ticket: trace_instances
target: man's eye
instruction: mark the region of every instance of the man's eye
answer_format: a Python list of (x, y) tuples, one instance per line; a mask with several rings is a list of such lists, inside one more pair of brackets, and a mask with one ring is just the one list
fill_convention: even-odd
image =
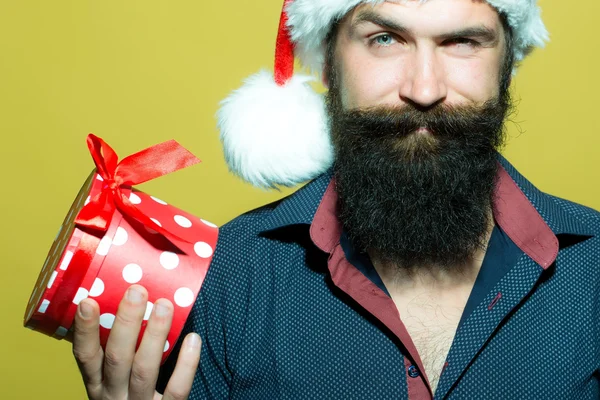
[(370, 44), (385, 47), (392, 45), (395, 41), (395, 40), (392, 35), (388, 34), (382, 34), (370, 39)]
[(479, 46), (479, 42), (476, 41), (472, 39), (459, 37), (460, 38), (455, 38), (451, 39), (446, 42), (447, 44), (460, 45), (464, 45), (472, 47), (476, 47)]

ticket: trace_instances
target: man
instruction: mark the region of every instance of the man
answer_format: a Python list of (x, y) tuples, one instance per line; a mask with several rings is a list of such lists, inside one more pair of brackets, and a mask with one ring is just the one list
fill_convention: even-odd
[[(391, 1), (296, 0), (287, 2), (282, 19), (273, 87), (270, 76), (260, 73), (224, 103), (219, 122), (226, 154), (233, 171), (259, 186), (291, 185), (309, 179), (313, 180), (289, 198), (241, 216), (223, 227), (214, 259), (185, 331), (202, 337), (202, 357), (197, 369), (200, 339), (190, 333), (161, 370), (159, 388), (167, 399), (242, 398), (426, 399), (439, 398), (511, 399), (564, 398), (594, 399), (600, 396), (600, 213), (540, 192), (497, 153), (503, 142), (503, 124), (510, 111), (509, 85), (517, 64), (536, 46), (542, 46), (546, 33), (534, 1), (469, 0)], [(98, 344), (98, 309), (92, 300), (82, 301), (76, 323), (74, 349), (90, 398), (160, 398), (154, 389), (172, 304), (158, 301), (137, 354), (135, 344), (146, 303), (144, 288), (133, 287), (122, 303), (104, 355)], [(304, 78), (292, 77), (291, 39), (302, 62), (323, 72), (323, 81), (329, 88), (326, 107), (306, 89)]]

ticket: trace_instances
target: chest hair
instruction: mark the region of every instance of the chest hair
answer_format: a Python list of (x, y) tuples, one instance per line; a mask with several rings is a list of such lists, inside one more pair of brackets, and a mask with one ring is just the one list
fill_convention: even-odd
[(424, 292), (415, 295), (407, 294), (392, 296), (399, 312), (400, 317), (417, 349), (433, 391), (435, 392), (448, 353), (454, 338), (458, 324), (462, 315), (469, 293), (455, 293), (451, 296), (444, 296), (430, 292)]

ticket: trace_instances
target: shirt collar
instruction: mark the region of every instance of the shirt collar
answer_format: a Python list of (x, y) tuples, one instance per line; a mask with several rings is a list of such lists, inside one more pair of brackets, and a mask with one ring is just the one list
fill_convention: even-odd
[(327, 188), (332, 180), (333, 172), (330, 168), (329, 170), (304, 186), (293, 194), (281, 200), (269, 216), (265, 219), (261, 228), (261, 233), (272, 231), (285, 227), (295, 225), (308, 225), (312, 224), (316, 212), (321, 200), (322, 201)]
[(530, 206), (534, 208), (553, 232), (557, 235), (575, 235), (593, 237), (598, 235), (598, 230), (593, 228), (592, 224), (583, 222), (577, 215), (576, 207), (584, 207), (576, 204), (572, 209), (573, 212), (568, 212), (563, 205), (560, 204), (563, 200), (543, 192), (537, 188), (521, 174), (503, 157), (499, 154), (499, 161), (502, 166), (518, 189), (527, 199)]
[[(495, 220), (516, 245), (545, 269), (553, 263), (561, 246), (559, 239), (574, 235), (590, 238), (597, 234), (589, 225), (584, 223), (566, 212), (557, 202), (555, 198), (541, 192), (528, 181), (502, 156), (498, 155), (500, 167), (498, 173), (498, 182), (495, 199)], [(337, 216), (337, 197), (332, 169), (309, 183), (293, 195), (282, 200), (275, 208), (262, 227), (262, 232), (273, 231), (283, 227), (294, 225), (310, 225), (310, 235), (316, 246), (329, 254), (339, 242), (342, 229)], [(574, 244), (572, 240), (565, 241)]]

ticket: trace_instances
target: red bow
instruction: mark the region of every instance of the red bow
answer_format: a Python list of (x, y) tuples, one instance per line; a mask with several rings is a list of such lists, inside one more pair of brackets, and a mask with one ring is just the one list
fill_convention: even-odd
[(118, 162), (118, 157), (114, 150), (99, 137), (89, 133), (87, 140), (87, 144), (96, 166), (97, 172), (104, 180), (102, 191), (92, 199), (87, 205), (82, 208), (75, 221), (76, 225), (102, 232), (107, 231), (114, 213), (117, 209), (124, 215), (136, 220), (145, 226), (163, 235), (172, 242), (177, 240), (191, 243), (193, 240), (167, 230), (155, 223), (146, 215), (136, 208), (122, 192), (122, 188), (129, 189), (133, 186), (190, 166), (200, 162), (196, 157), (173, 140), (156, 145), (129, 156)]

